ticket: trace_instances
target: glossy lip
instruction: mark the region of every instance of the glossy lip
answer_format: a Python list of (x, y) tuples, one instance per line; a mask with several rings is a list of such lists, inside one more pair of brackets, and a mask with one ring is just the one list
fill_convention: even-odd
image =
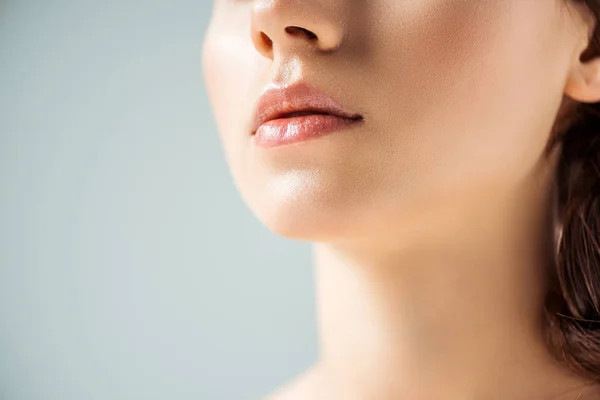
[(327, 95), (315, 88), (303, 82), (299, 82), (292, 85), (286, 86), (281, 86), (271, 85), (263, 94), (259, 99), (256, 105), (254, 113), (254, 121), (252, 129), (253, 136), (260, 126), (270, 121), (278, 119), (292, 117), (294, 113), (300, 113), (307, 115), (330, 115), (354, 121), (359, 121), (364, 118), (359, 114), (346, 111), (342, 106)]

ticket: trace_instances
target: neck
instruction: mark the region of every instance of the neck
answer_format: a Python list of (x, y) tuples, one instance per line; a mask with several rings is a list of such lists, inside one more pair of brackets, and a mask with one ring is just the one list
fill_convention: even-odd
[(552, 358), (544, 342), (543, 308), (549, 268), (553, 268), (554, 249), (552, 203), (555, 197), (547, 195), (550, 181), (538, 182), (539, 196), (531, 196), (531, 181), (526, 195), (513, 194), (480, 212), (473, 206), (465, 207), (465, 212), (444, 213), (453, 217), (419, 218), (421, 225), (404, 224), (406, 230), (394, 232), (394, 246), (382, 238), (376, 241), (357, 240), (334, 243), (317, 243), (314, 248), (321, 355), (320, 364), (335, 382), (342, 382), (353, 394), (343, 398), (376, 398), (382, 400), (404, 398), (433, 399), (549, 399), (576, 389), (581, 382), (565, 373)]

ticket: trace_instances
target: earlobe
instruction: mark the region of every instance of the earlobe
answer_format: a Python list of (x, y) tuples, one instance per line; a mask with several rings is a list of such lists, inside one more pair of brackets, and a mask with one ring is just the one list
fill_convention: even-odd
[(600, 57), (594, 57), (586, 61), (578, 61), (573, 65), (566, 83), (564, 92), (568, 96), (577, 101), (585, 103), (593, 103), (600, 102)]
[(565, 84), (564, 93), (567, 96), (578, 102), (587, 103), (593, 103), (600, 102), (600, 56), (594, 39), (597, 29), (596, 15), (586, 5), (580, 4), (575, 4), (576, 7), (581, 7), (580, 11), (583, 18), (581, 28), (581, 35), (579, 38), (578, 48), (573, 55), (574, 56), (570, 71)]

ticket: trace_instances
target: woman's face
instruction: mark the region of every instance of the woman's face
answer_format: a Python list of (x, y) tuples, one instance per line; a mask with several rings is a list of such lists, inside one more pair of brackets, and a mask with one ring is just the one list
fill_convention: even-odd
[[(498, 195), (515, 189), (540, 159), (561, 104), (568, 71), (581, 48), (582, 29), (573, 8), (560, 0), (216, 0), (203, 48), (203, 67), (206, 85), (229, 166), (241, 195), (256, 215), (272, 230), (287, 237), (326, 241), (361, 235), (373, 236), (405, 228), (408, 215), (447, 213), (491, 203)], [(350, 111), (362, 115), (363, 122), (304, 142), (268, 148), (257, 145), (253, 133), (254, 106), (268, 85), (285, 85), (303, 82), (321, 90)], [(302, 27), (315, 35), (306, 35), (287, 27)]]

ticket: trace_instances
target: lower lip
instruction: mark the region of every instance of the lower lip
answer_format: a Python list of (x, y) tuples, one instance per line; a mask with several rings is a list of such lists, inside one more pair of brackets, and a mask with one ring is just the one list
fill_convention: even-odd
[(262, 147), (274, 147), (304, 141), (341, 130), (346, 127), (357, 123), (361, 121), (360, 119), (353, 119), (332, 115), (313, 114), (289, 118), (283, 118), (269, 121), (261, 125), (257, 130), (255, 134), (255, 143)]

